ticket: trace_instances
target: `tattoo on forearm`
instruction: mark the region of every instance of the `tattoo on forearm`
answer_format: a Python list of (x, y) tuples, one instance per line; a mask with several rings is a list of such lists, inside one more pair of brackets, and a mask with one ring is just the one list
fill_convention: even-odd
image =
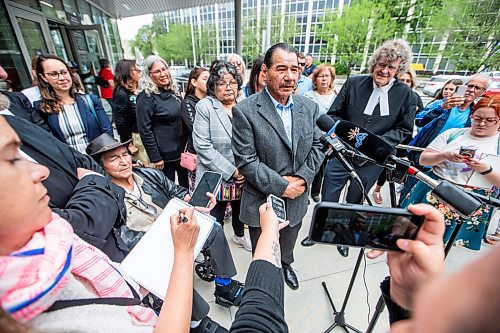
[(275, 263), (277, 267), (281, 267), (281, 255), (280, 248), (279, 244), (274, 241), (273, 240), (272, 249), (272, 253), (275, 259)]

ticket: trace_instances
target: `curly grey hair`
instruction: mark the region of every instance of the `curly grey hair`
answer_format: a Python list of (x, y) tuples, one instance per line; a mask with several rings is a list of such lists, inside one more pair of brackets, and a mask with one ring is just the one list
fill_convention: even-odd
[(409, 67), (412, 61), (413, 55), (410, 47), (407, 41), (400, 39), (385, 41), (380, 47), (375, 50), (370, 59), (369, 63), (370, 69), (370, 73), (373, 73), (374, 68), (377, 61), (382, 59), (391, 62), (397, 61), (399, 58), (401, 61), (398, 71), (406, 71)]
[(174, 94), (178, 95), (178, 87), (176, 82), (169, 71), (169, 67), (166, 61), (160, 57), (155, 55), (149, 55), (143, 62), (142, 75), (139, 82), (139, 91), (144, 91), (148, 94), (159, 94), (159, 88), (154, 82), (151, 77), (150, 71), (153, 65), (160, 61), (164, 64), (167, 69), (169, 80), (170, 81), (168, 85), (165, 89), (169, 89), (173, 91)]

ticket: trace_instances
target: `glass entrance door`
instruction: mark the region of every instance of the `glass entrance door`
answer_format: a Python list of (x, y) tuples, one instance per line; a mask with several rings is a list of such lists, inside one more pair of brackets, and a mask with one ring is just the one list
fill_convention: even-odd
[[(99, 65), (99, 59), (104, 58), (108, 58), (108, 54), (107, 45), (103, 43), (104, 39), (104, 35), (101, 26), (97, 25), (87, 25), (83, 26), (70, 26), (66, 27), (69, 33), (71, 44), (74, 50), (74, 52), (80, 65), (81, 73), (93, 72), (96, 76), (100, 68)], [(86, 90), (95, 94), (97, 94), (97, 87), (92, 83), (87, 84), (84, 82)]]
[(54, 53), (54, 49), (51, 40), (47, 22), (43, 16), (34, 12), (12, 6), (8, 6), (8, 11), (12, 19), (12, 24), (20, 46), (26, 64), (29, 69), (31, 69), (31, 58), (36, 55), (42, 53)]

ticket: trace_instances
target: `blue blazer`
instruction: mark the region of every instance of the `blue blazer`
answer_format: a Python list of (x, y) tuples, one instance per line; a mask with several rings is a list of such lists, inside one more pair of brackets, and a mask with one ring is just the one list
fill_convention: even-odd
[[(98, 96), (89, 94), (90, 98), (94, 104), (94, 108), (97, 119), (92, 112), (83, 94), (76, 94), (75, 99), (85, 130), (89, 142), (91, 141), (101, 134), (107, 133), (113, 137), (113, 132), (111, 124), (106, 114)], [(63, 134), (59, 125), (59, 113), (45, 113), (40, 110), (40, 100), (34, 103), (35, 109), (40, 113), (47, 123), (53, 135), (62, 142), (67, 143), (65, 136)]]

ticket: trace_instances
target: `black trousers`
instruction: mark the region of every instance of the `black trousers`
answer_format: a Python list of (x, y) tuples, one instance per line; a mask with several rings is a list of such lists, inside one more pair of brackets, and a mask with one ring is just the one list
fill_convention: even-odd
[(183, 187), (187, 189), (189, 188), (188, 175), (188, 170), (180, 166), (180, 161), (171, 161), (167, 162), (164, 162), (164, 167), (162, 170), (166, 177), (172, 181), (175, 182), (175, 173), (177, 173), (178, 180), (178, 184)]
[[(293, 227), (288, 226), (280, 230), (280, 238), (279, 238), (281, 253), (281, 260), (283, 265), (287, 266), (291, 265), (294, 261), (294, 257), (293, 252), (295, 244), (297, 239), (298, 233), (303, 223), (299, 223), (299, 224)], [(258, 240), (261, 234), (261, 227), (249, 227), (249, 233), (252, 246), (252, 255), (254, 255)]]
[(222, 227), (217, 224), (215, 224), (207, 240), (204, 245), (203, 250), (207, 252), (210, 256), (210, 264), (214, 272), (215, 276), (219, 277), (226, 278), (232, 277), (236, 275), (236, 270), (229, 246)]
[(320, 168), (315, 176), (311, 185), (311, 195), (312, 197), (321, 195), (320, 194), (323, 181), (324, 172), (326, 165), (329, 162), (325, 159), (321, 165)]
[[(240, 212), (241, 200), (230, 201), (232, 209), (232, 226), (234, 233), (238, 238), (244, 236), (244, 223), (240, 221), (239, 215), (240, 217)], [(224, 217), (226, 208), (228, 201), (219, 201), (216, 205), (211, 211), (210, 214), (216, 218), (219, 223), (223, 226), (224, 222)]]
[[(324, 174), (322, 194), (322, 201), (339, 202), (340, 195), (342, 190), (350, 178), (350, 176), (338, 161), (337, 159), (332, 159), (326, 166)], [(383, 169), (377, 165), (368, 162), (361, 166), (354, 165), (355, 170), (359, 176), (366, 191), (368, 192), (375, 183)], [(364, 197), (357, 183), (352, 181), (348, 189), (347, 198), (347, 203), (361, 204), (363, 203)]]

